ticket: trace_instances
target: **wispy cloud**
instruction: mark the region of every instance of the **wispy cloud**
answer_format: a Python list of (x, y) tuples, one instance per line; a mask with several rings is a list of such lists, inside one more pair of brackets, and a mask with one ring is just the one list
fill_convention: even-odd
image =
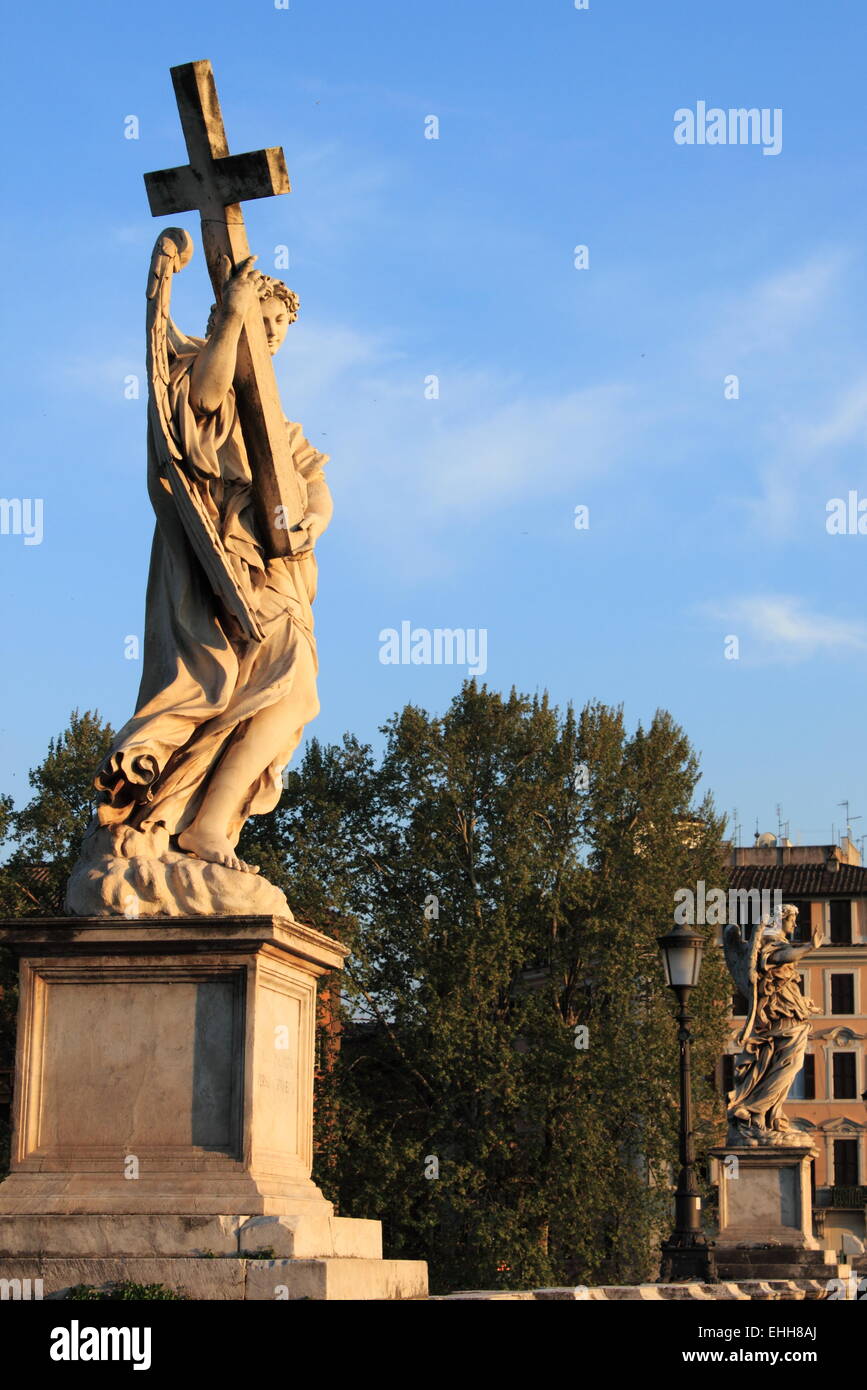
[[(308, 325), (288, 342), (278, 373), (284, 407), (291, 417), (302, 420), (313, 443), (332, 455), (335, 485), (339, 482), (343, 506), (364, 526), (381, 523), (382, 547), (412, 563), (413, 571), (431, 570), (451, 569), (455, 562), (453, 526), (494, 518), (504, 509), (526, 499), (569, 492), (583, 480), (621, 468), (633, 453), (647, 416), (635, 392), (621, 382), (545, 394), (518, 378), (490, 368), (443, 363), (438, 379), (439, 397), (427, 399), (423, 371), (383, 337), (367, 335), (345, 325)], [(327, 421), (328, 435), (316, 431), (319, 421)]]
[[(802, 492), (815, 478), (815, 461), (867, 435), (867, 362), (847, 375), (836, 360), (814, 370), (813, 391), (801, 391), (805, 359), (817, 321), (833, 313), (849, 259), (845, 249), (831, 249), (705, 306), (706, 324), (684, 373), (681, 341), (660, 344), (657, 376), (649, 382), (644, 369), (620, 371), (617, 376), (559, 394), (501, 372), (495, 360), (470, 365), (455, 361), (439, 363), (440, 399), (423, 401), (421, 372), (398, 343), (346, 324), (302, 326), (287, 345), (280, 370), (288, 410), (304, 410), (304, 419), (327, 418), (330, 440), (340, 440), (345, 457), (355, 459), (367, 477), (387, 477), (403, 501), (452, 515), (497, 509), (547, 486), (608, 471), (616, 487), (629, 454), (660, 459), (660, 467), (675, 467), (679, 448), (689, 469), (709, 429), (707, 373), (719, 372), (720, 394), (725, 373), (740, 372), (745, 404), (731, 404), (729, 439), (742, 456), (754, 456), (755, 466), (725, 479), (727, 504), (765, 539), (789, 534), (802, 510)], [(666, 389), (666, 358), (676, 362), (682, 389), (676, 394)], [(760, 396), (767, 403), (762, 418), (749, 408)]]
[(758, 594), (726, 601), (703, 604), (700, 610), (705, 616), (725, 624), (727, 633), (740, 638), (740, 657), (754, 663), (779, 661), (792, 662), (807, 659), (821, 652), (836, 653), (867, 650), (867, 624), (859, 620), (851, 620), (810, 610), (801, 598), (790, 595)]
[[(867, 359), (860, 346), (860, 326), (852, 322), (850, 309), (853, 256), (842, 244), (812, 255), (801, 264), (772, 275), (732, 297), (728, 304), (719, 301), (700, 354), (704, 364), (715, 371), (739, 375), (742, 402), (748, 406), (740, 436), (755, 459), (754, 473), (732, 483), (733, 499), (740, 491), (740, 507), (745, 524), (767, 540), (789, 540), (808, 525), (804, 508), (814, 506), (817, 479), (834, 477), (846, 464), (847, 450), (867, 443)], [(749, 404), (761, 402), (761, 415), (749, 414)]]
[(838, 291), (850, 258), (845, 248), (837, 246), (811, 256), (801, 264), (774, 273), (719, 302), (705, 350), (715, 353), (726, 352), (732, 359), (793, 350), (796, 345), (792, 340), (806, 331), (814, 320), (823, 314)]

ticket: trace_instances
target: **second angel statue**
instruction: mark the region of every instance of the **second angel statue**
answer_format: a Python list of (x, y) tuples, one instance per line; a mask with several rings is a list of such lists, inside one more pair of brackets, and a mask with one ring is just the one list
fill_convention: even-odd
[(205, 339), (186, 337), (169, 317), (170, 281), (192, 256), (192, 241), (181, 228), (162, 232), (153, 251), (147, 295), (149, 393), (148, 490), (156, 517), (147, 593), (142, 679), (135, 709), (96, 775), (98, 807), (67, 889), (67, 911), (81, 915), (169, 916), (241, 912), (289, 914), (286, 898), (234, 853), (240, 832), (249, 815), (270, 811), (280, 798), (282, 772), (318, 709), (312, 604), (317, 584), (316, 542), (332, 519), (332, 501), (323, 470), (328, 458), (308, 443), (299, 424), (285, 420), (305, 512), (298, 528), (306, 533), (289, 558), (268, 558), (260, 532), (252, 486), (256, 460), (247, 457), (232, 385), (243, 321), (257, 301), (273, 356), (298, 312), (298, 299), (283, 283), (255, 270), (253, 256), (234, 269), (226, 258), (221, 302), (213, 307)]
[(811, 1029), (809, 1019), (820, 1010), (801, 990), (798, 965), (804, 956), (821, 945), (823, 932), (813, 927), (809, 944), (793, 944), (799, 908), (785, 903), (773, 919), (766, 919), (754, 928), (751, 940), (744, 941), (737, 925), (729, 924), (724, 931), (724, 949), (730, 973), (746, 1005), (746, 1016), (739, 1040), (741, 1051), (735, 1058), (733, 1090), (729, 1093), (727, 1144), (750, 1146), (804, 1144), (804, 1133), (791, 1129), (783, 1107), (793, 1083), (803, 1065)]

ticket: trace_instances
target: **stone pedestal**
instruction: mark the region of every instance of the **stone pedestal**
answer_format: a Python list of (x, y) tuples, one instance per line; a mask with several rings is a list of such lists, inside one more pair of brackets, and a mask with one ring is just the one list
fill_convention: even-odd
[(715, 1167), (712, 1176), (719, 1189), (719, 1245), (738, 1244), (746, 1246), (783, 1245), (803, 1249), (819, 1249), (819, 1243), (813, 1235), (810, 1166), (815, 1154), (814, 1147), (807, 1142), (802, 1145), (715, 1148), (708, 1151)]
[(838, 1274), (835, 1254), (824, 1250), (813, 1232), (810, 1169), (816, 1151), (805, 1137), (804, 1143), (762, 1147), (731, 1146), (711, 1149), (712, 1177), (719, 1187), (719, 1231), (715, 1248), (719, 1277), (726, 1280), (760, 1278), (770, 1279), (805, 1278), (826, 1279)]
[(34, 919), (0, 924), (0, 938), (20, 955), (20, 1000), (11, 1173), (0, 1186), (0, 1278), (43, 1278), (46, 1294), (79, 1282), (103, 1283), (121, 1277), (149, 1283), (158, 1264), (195, 1297), (418, 1297), (427, 1293), (426, 1268), (422, 1262), (382, 1260), (380, 1223), (337, 1217), (311, 1178), (316, 980), (343, 963), (345, 948), (316, 930), (279, 917), (240, 917), (132, 920), (97, 918)]

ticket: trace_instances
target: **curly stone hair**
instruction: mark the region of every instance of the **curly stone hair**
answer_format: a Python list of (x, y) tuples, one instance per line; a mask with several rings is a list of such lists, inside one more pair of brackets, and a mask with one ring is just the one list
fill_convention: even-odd
[[(298, 295), (282, 281), (261, 272), (256, 272), (257, 289), (260, 302), (272, 297), (280, 299), (286, 305), (290, 324), (297, 319), (300, 305)], [(218, 305), (212, 304), (206, 328), (206, 338), (210, 338), (213, 328)]]

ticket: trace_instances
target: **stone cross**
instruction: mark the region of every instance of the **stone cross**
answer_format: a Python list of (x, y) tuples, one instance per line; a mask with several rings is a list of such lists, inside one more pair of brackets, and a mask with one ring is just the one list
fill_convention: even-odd
[[(291, 191), (282, 148), (278, 147), (230, 156), (210, 61), (204, 60), (177, 66), (170, 70), (189, 158), (187, 165), (144, 174), (151, 213), (156, 217), (195, 210), (200, 213), (203, 247), (215, 294), (220, 301), (223, 279), (222, 256), (227, 256), (235, 267), (250, 255), (240, 202)], [(239, 337), (234, 381), (239, 419), (251, 467), (264, 547), (269, 558), (289, 555), (306, 544), (305, 534), (290, 531), (302, 518), (304, 510), (263, 322), (257, 304), (247, 317)]]

